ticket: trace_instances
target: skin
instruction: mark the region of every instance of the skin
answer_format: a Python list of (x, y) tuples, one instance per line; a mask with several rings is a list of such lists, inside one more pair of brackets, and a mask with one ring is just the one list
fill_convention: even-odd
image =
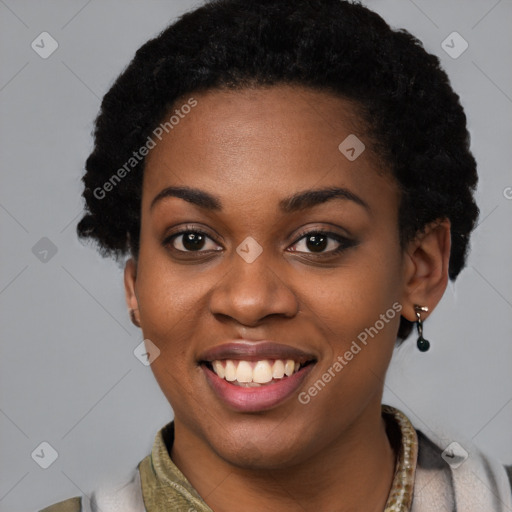
[[(450, 223), (444, 218), (433, 224), (401, 251), (398, 239), (399, 187), (372, 150), (351, 103), (328, 93), (283, 85), (239, 91), (212, 90), (192, 95), (199, 104), (149, 152), (144, 173), (141, 212), (140, 251), (137, 262), (130, 258), (124, 271), (127, 306), (134, 309), (145, 338), (156, 344), (162, 353), (150, 366), (175, 415), (175, 440), (170, 457), (214, 511), (383, 510), (393, 478), (396, 456), (386, 433), (381, 411), (382, 388), (399, 327), (398, 313), (307, 405), (299, 403), (296, 394), (272, 409), (256, 413), (237, 413), (223, 404), (212, 391), (196, 361), (202, 351), (237, 338), (273, 340), (315, 354), (317, 362), (298, 392), (305, 391), (324, 374), (365, 328), (372, 326), (397, 300), (402, 306), (401, 315), (415, 322), (414, 304), (427, 305), (431, 313), (447, 288), (450, 247)], [(335, 186), (347, 188), (368, 203), (371, 212), (350, 200), (334, 199), (296, 213), (281, 213), (278, 201), (298, 191)], [(150, 208), (151, 200), (168, 186), (194, 186), (220, 198), (223, 211), (209, 211), (177, 197), (167, 197)], [(301, 232), (327, 229), (357, 242), (339, 254), (321, 258)], [(186, 250), (180, 235), (164, 247), (164, 239), (189, 224), (207, 235), (201, 254)], [(366, 150), (352, 163), (340, 153), (337, 145), (353, 132), (366, 144)], [(250, 235), (264, 250), (250, 265), (235, 250)], [(321, 252), (326, 253), (341, 246), (332, 238)]]

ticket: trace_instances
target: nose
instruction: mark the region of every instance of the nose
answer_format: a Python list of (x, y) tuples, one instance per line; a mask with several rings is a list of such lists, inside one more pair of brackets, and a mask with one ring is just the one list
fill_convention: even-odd
[(299, 307), (297, 298), (286, 282), (284, 274), (278, 275), (278, 268), (273, 268), (263, 252), (254, 262), (248, 263), (235, 252), (231, 267), (221, 281), (217, 283), (215, 288), (210, 296), (210, 309), (213, 314), (231, 318), (246, 326), (254, 326), (260, 324), (265, 318), (273, 315), (291, 318), (297, 314)]

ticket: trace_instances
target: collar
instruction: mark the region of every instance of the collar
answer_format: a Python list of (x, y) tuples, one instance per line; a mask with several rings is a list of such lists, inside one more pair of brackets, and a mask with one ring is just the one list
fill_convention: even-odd
[[(159, 430), (155, 437), (151, 453), (138, 464), (145, 506), (148, 512), (166, 512), (171, 504), (174, 510), (185, 510), (191, 507), (198, 512), (213, 512), (170, 458), (167, 447), (172, 446), (174, 439), (174, 424), (172, 421)], [(418, 450), (418, 439), (415, 429), (405, 414), (395, 408), (388, 405), (382, 405), (382, 415), (386, 419), (388, 435), (395, 431), (394, 443), (397, 450), (397, 458), (394, 478), (385, 507), (384, 512), (407, 512), (411, 507)]]
[(413, 497), (413, 492), (418, 453), (418, 438), (415, 428), (405, 414), (399, 410), (389, 405), (382, 405), (382, 413), (389, 425), (395, 424), (399, 429), (398, 452), (394, 478), (385, 507), (384, 512), (406, 512), (410, 510)]

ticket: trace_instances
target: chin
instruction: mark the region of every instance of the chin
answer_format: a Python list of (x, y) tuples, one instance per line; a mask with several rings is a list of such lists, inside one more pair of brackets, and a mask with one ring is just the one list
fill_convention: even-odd
[(229, 463), (242, 469), (255, 470), (284, 469), (309, 458), (304, 451), (309, 443), (305, 442), (304, 436), (299, 434), (296, 421), (294, 427), (294, 433), (287, 429), (283, 422), (279, 425), (270, 425), (266, 428), (257, 422), (252, 428), (247, 425), (239, 429), (227, 429), (215, 436), (215, 441), (210, 443), (217, 455)]
[(296, 446), (294, 450), (273, 449), (265, 449), (254, 444), (249, 444), (236, 451), (231, 450), (218, 452), (218, 455), (231, 465), (246, 470), (257, 471), (286, 469), (295, 464), (302, 458), (296, 451)]

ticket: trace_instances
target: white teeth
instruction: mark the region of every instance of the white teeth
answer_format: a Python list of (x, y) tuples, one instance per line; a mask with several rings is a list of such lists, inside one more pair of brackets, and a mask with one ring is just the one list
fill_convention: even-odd
[(253, 372), (252, 378), (253, 382), (258, 383), (266, 383), (271, 381), (273, 377), (272, 373), (272, 369), (270, 363), (266, 359), (262, 361), (258, 361), (255, 366)]
[(285, 368), (285, 373), (287, 376), (291, 376), (293, 374), (295, 366), (295, 362), (294, 361), (289, 359), (289, 360), (286, 361)]
[(290, 376), (299, 371), (300, 367), (300, 363), (291, 359), (285, 360), (278, 359), (273, 361), (265, 360), (254, 361), (236, 360), (216, 360), (211, 362), (213, 370), (219, 377), (228, 381), (248, 387), (252, 387), (271, 382), (274, 379), (278, 380)]
[(224, 367), (220, 361), (213, 361), (213, 363), (212, 364), (215, 372), (220, 378), (224, 378), (225, 376), (225, 372)]
[(236, 379), (236, 368), (232, 360), (228, 360), (226, 361), (225, 370), (225, 379), (228, 381), (235, 381)]
[(281, 360), (276, 360), (273, 366), (273, 372), (272, 374), (273, 378), (280, 379), (284, 377), (285, 371), (285, 366), (283, 361)]
[(236, 372), (236, 379), (238, 382), (247, 383), (253, 381), (253, 373), (252, 368), (249, 362), (245, 361), (239, 361), (238, 366)]

